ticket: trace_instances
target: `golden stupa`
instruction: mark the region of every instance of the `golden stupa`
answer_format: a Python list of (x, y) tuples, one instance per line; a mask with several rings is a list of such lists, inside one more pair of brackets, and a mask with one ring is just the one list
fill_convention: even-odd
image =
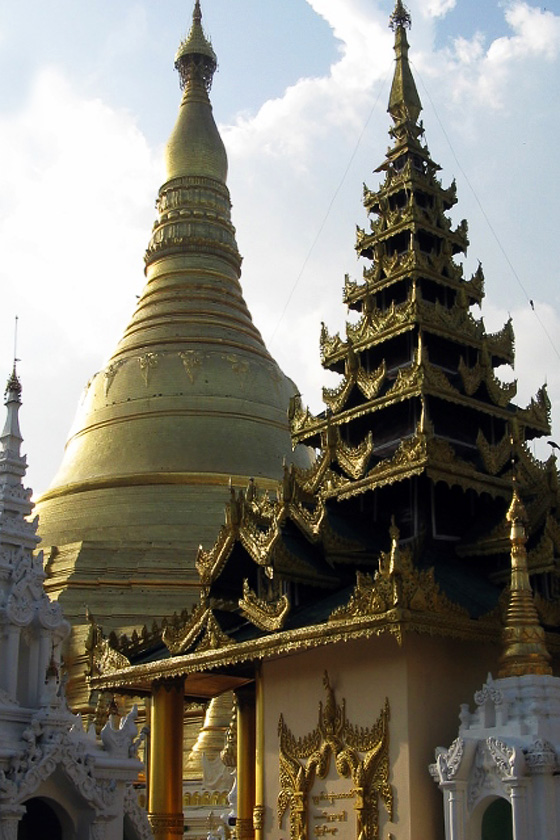
[(70, 664), (82, 659), (88, 612), (104, 630), (128, 631), (188, 607), (197, 594), (198, 580), (193, 564), (198, 545), (213, 543), (223, 519), (229, 484), (245, 487), (250, 478), (258, 479), (259, 487), (277, 487), (284, 457), (304, 465), (310, 460), (304, 447), (292, 454), (287, 409), (296, 386), (280, 371), (253, 323), (239, 284), (241, 261), (230, 216), (226, 152), (214, 120), (208, 95), (217, 59), (202, 29), (200, 5), (196, 0), (191, 30), (180, 46), (175, 62), (184, 92), (177, 120), (166, 149), (167, 179), (158, 193), (158, 214), (145, 257), (147, 282), (129, 325), (105, 368), (94, 375), (88, 384), (57, 475), (37, 506), (47, 563), (49, 594), (60, 597), (67, 617), (77, 625)]

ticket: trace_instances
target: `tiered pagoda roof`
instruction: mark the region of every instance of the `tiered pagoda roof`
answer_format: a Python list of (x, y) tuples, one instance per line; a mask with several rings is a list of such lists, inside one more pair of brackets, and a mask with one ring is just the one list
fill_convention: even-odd
[(466, 280), (460, 260), (468, 245), (466, 221), (454, 227), (448, 214), (457, 201), (455, 183), (445, 189), (436, 175), (440, 167), (431, 159), (420, 120), (421, 104), (408, 61), (409, 14), (399, 0), (390, 22), (395, 32), (396, 67), (389, 102), (391, 145), (378, 171), (384, 180), (377, 190), (364, 189), (364, 205), (371, 221), (367, 231), (358, 229), (356, 251), (366, 262), (361, 283), (345, 278), (344, 301), (358, 317), (347, 324), (345, 337), (321, 331), (322, 366), (341, 375), (339, 387), (323, 389), (324, 412), (314, 417), (296, 396), (289, 406), (293, 440), (313, 447), (318, 455), (312, 468), (287, 467), (276, 501), (259, 495), (252, 481), (246, 492), (232, 493), (225, 524), (213, 549), (199, 552), (197, 564), (203, 589), (200, 603), (186, 620), (168, 625), (162, 635), (171, 654), (201, 653), (253, 640), (257, 646), (268, 636), (273, 651), (278, 634), (301, 634), (304, 628), (334, 628), (337, 621), (385, 621), (394, 633), (396, 625), (451, 635), (499, 635), (498, 605), (503, 585), (509, 581), (509, 543), (506, 517), (514, 475), (527, 511), (528, 563), (544, 623), (551, 629), (558, 626), (560, 533), (558, 478), (554, 456), (542, 463), (533, 457), (527, 442), (550, 433), (550, 404), (544, 386), (525, 409), (515, 405), (516, 382), (502, 382), (496, 368), (514, 363), (514, 338), (511, 320), (498, 332), (490, 335), (472, 309), (484, 300), (484, 278), (481, 266)]

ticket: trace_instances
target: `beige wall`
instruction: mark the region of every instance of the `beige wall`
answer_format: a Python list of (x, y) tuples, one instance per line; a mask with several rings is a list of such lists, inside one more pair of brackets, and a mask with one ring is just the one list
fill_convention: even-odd
[[(295, 737), (305, 736), (317, 726), (319, 702), (325, 700), (323, 673), (327, 669), (337, 703), (345, 699), (347, 719), (353, 724), (370, 728), (376, 721), (387, 696), (390, 704), (390, 779), (394, 795), (394, 822), (390, 823), (383, 805), (380, 806), (380, 839), (387, 840), (392, 833), (394, 840), (439, 840), (443, 837), (442, 796), (428, 774), (428, 766), (433, 760), (436, 745), (448, 746), (457, 735), (460, 703), (472, 702), (473, 694), (483, 683), (488, 671), (495, 667), (497, 649), (453, 641), (410, 635), (401, 647), (389, 636), (329, 646), (267, 662), (263, 665), (265, 736), (265, 835), (268, 840), (284, 840), (289, 837), (289, 813), (285, 814), (281, 829), (277, 825), (276, 804), (279, 789), (278, 722), (281, 713)], [(345, 836), (355, 837), (353, 820), (350, 835), (341, 826), (336, 836), (325, 840), (344, 840)], [(310, 831), (308, 840), (316, 840)]]

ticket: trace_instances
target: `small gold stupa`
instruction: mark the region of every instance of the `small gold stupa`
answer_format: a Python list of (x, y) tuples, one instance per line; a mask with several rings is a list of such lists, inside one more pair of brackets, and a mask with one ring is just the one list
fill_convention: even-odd
[(292, 455), (287, 409), (296, 387), (279, 369), (253, 323), (240, 286), (241, 261), (230, 216), (226, 152), (212, 113), (209, 92), (217, 64), (215, 53), (202, 28), (200, 4), (196, 0), (191, 30), (179, 48), (175, 62), (184, 92), (177, 119), (166, 149), (167, 179), (158, 193), (158, 214), (145, 257), (146, 284), (130, 322), (109, 361), (88, 383), (56, 477), (38, 504), (40, 530), (47, 559), (48, 591), (62, 601), (66, 615), (76, 627), (70, 662), (83, 675), (83, 645), (86, 634), (86, 609), (104, 629), (125, 632), (187, 608), (198, 595), (198, 577), (193, 567), (198, 544), (212, 544), (222, 523), (229, 482), (241, 488), (254, 476), (260, 487), (276, 487), (285, 457), (305, 466), (309, 461), (305, 446)]

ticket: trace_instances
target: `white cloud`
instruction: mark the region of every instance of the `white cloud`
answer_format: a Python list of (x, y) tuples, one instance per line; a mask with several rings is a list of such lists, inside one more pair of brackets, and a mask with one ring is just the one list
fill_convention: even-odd
[(560, 17), (550, 12), (516, 0), (505, 7), (504, 16), (511, 33), (495, 38), (485, 50), (485, 37), (483, 31), (478, 31), (470, 40), (460, 36), (454, 39), (452, 49), (446, 49), (434, 56), (423, 56), (422, 67), (432, 77), (447, 78), (447, 96), (454, 101), (457, 107), (468, 108), (482, 106), (500, 111), (513, 100), (512, 94), (517, 84), (521, 90), (530, 87), (532, 80), (528, 78), (536, 67), (542, 67), (543, 61), (554, 62), (560, 53)]
[(463, 65), (469, 65), (477, 63), (484, 57), (484, 34), (478, 31), (470, 40), (463, 37), (457, 37), (453, 42), (456, 60)]
[(557, 56), (560, 48), (560, 18), (548, 10), (530, 6), (524, 2), (514, 2), (506, 8), (505, 16), (515, 35), (495, 39), (488, 52), (488, 59), (493, 62), (502, 63), (510, 59), (531, 55), (544, 56), (551, 61)]
[(314, 144), (321, 142), (331, 130), (353, 133), (360, 129), (371, 98), (371, 87), (388, 73), (392, 65), (392, 38), (384, 15), (376, 15), (366, 9), (360, 0), (307, 0), (313, 9), (330, 24), (335, 38), (340, 42), (340, 59), (332, 65), (327, 77), (301, 79), (289, 87), (282, 97), (265, 102), (256, 115), (248, 117), (241, 113), (234, 125), (222, 129), (231, 155), (249, 158), (259, 153), (275, 158), (287, 158), (295, 162), (298, 169), (304, 170), (308, 162), (314, 155)]
[[(138, 245), (146, 240), (146, 208), (150, 208), (157, 168), (152, 152), (129, 115), (113, 111), (99, 100), (82, 100), (74, 94), (68, 82), (55, 70), (45, 70), (37, 77), (29, 100), (18, 115), (0, 119), (0, 156), (11, 165), (0, 170), (0, 191), (3, 196), (5, 213), (0, 224), (4, 247), (0, 271), (9, 287), (13, 276), (26, 276), (28, 298), (38, 310), (55, 302), (52, 314), (56, 327), (92, 349), (98, 346), (96, 320), (107, 316), (107, 305), (95, 291), (107, 283), (110, 274), (112, 290), (121, 272), (130, 277), (132, 264), (141, 272), (141, 252)], [(68, 308), (87, 302), (87, 316), (82, 324), (66, 317)], [(56, 286), (48, 281), (56, 278)]]
[(40, 73), (19, 112), (0, 118), (0, 188), (0, 240), (2, 244), (0, 282), (3, 292), (2, 323), (4, 364), (9, 362), (13, 317), (17, 313), (21, 323), (19, 349), (26, 398), (25, 432), (27, 444), (37, 460), (45, 425), (53, 411), (61, 410), (56, 429), (57, 445), (41, 461), (49, 461), (36, 485), (39, 490), (55, 470), (76, 403), (76, 396), (86, 381), (78, 360), (88, 360), (87, 369), (91, 375), (115, 342), (134, 308), (134, 293), (143, 286), (143, 254), (153, 216), (154, 184), (161, 180), (158, 160), (128, 114), (114, 111), (100, 101), (80, 99), (60, 73), (49, 68)]
[(436, 18), (443, 17), (456, 6), (456, 0), (429, 0), (425, 8), (425, 12), (427, 16)]

